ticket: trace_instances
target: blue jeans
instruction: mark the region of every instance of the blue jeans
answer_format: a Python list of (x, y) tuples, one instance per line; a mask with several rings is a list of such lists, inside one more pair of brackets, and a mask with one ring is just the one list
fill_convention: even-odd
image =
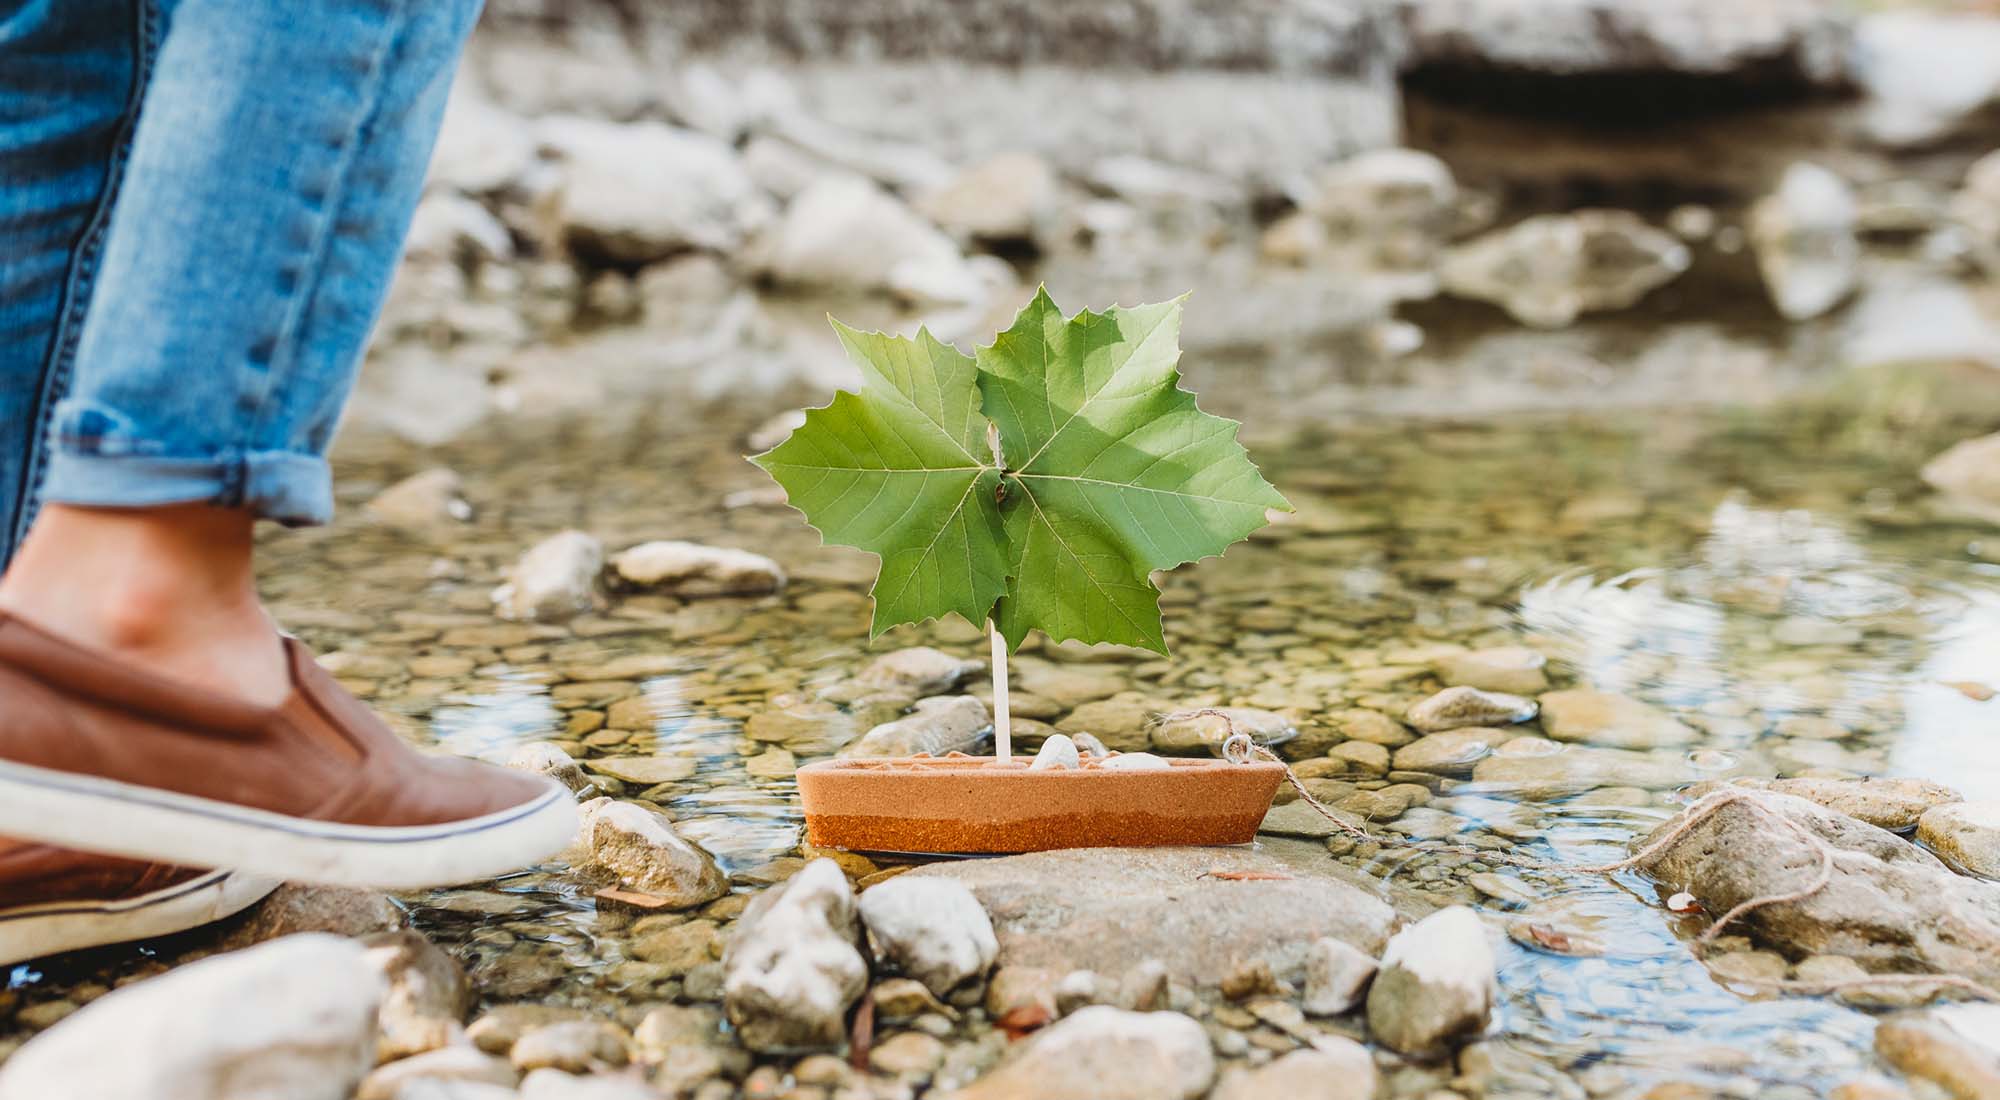
[(423, 179), (457, 57), (480, 0), (0, 0), (0, 564), (10, 557), (40, 501), (115, 507), (206, 501), (289, 523), (325, 522), (332, 510), (330, 473), (324, 456), (396, 263)]

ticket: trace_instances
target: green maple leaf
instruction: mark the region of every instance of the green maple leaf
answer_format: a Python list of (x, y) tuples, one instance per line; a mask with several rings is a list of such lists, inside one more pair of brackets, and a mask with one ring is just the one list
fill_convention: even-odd
[[(1216, 555), (1266, 522), (1266, 509), (1290, 507), (1261, 476), (1236, 438), (1237, 423), (1204, 413), (1178, 384), (1180, 301), (1064, 317), (1043, 290), (995, 342), (971, 360), (922, 332), (913, 340), (835, 328), (866, 379), (860, 394), (840, 394), (780, 446), (754, 459), (786, 488), (788, 499), (831, 541), (880, 555), (874, 631), (955, 612), (976, 624), (991, 617), (1012, 647), (1037, 628), (1054, 639), (1128, 644), (1166, 653), (1152, 572)], [(997, 430), (1002, 465), (985, 440), (988, 422)]]

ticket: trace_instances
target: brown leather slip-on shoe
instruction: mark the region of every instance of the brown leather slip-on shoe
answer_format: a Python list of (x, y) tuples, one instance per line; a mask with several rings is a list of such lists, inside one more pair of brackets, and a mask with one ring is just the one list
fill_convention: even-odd
[(0, 967), (74, 950), (150, 938), (187, 930), (231, 916), (267, 896), (278, 882), (230, 871), (203, 870), (124, 860), (0, 837)]
[(285, 638), (294, 689), (282, 706), (261, 708), (172, 682), (54, 636), (17, 618), (0, 615), (0, 835), (179, 866), (223, 867), (278, 879), (389, 889), (445, 885), (487, 878), (533, 864), (567, 846), (577, 830), (577, 809), (571, 792), (546, 777), (413, 750), (326, 674), (297, 639)]

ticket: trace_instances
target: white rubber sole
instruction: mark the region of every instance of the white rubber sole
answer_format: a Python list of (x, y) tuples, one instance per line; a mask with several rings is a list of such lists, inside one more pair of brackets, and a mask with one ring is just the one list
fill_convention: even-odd
[(233, 916), (269, 895), (279, 883), (275, 880), (220, 870), (143, 895), (115, 901), (66, 901), (0, 910), (0, 967), (81, 949), (152, 938), (188, 930)]
[(579, 828), (574, 795), (551, 779), (546, 794), (517, 807), (474, 819), (427, 826), (373, 827), (309, 820), (208, 799), (10, 762), (0, 762), (0, 833), (105, 854), (185, 866), (227, 868), (273, 879), (378, 889), (418, 889), (487, 879), (535, 864), (567, 847)]

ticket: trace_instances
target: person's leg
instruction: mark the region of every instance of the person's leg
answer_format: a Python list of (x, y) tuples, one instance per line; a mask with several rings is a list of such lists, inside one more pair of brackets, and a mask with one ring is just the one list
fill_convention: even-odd
[(544, 778), (414, 752), (263, 617), (251, 582), (249, 529), (256, 518), (319, 523), (332, 511), (325, 452), (418, 197), (454, 63), (477, 0), (172, 0), (109, 232), (94, 301), (80, 336), (73, 388), (57, 409), (43, 492), (47, 502), (0, 586), (0, 832), (108, 854), (374, 887), (431, 886), (510, 871), (562, 848), (577, 828), (573, 797)]
[(254, 517), (313, 524), (331, 515), (330, 479), (323, 456), (390, 278), (422, 181), (457, 52), (478, 6), (475, 0), (346, 0), (337, 4), (180, 0), (173, 6), (131, 156), (128, 186), (112, 217), (94, 306), (82, 328), (71, 393), (57, 408), (42, 495), (47, 503), (0, 586), (0, 607), (81, 643), (120, 654), (165, 675), (272, 704), (288, 691), (282, 652), (252, 586), (249, 528)]
[(26, 530), (40, 473), (40, 445), (50, 412), (66, 384), (104, 235), (158, 29), (149, 6), (128, 0), (0, 0), (0, 568), (4, 568)]
[[(0, 568), (28, 523), (48, 414), (66, 383), (133, 123), (137, 116), (158, 29), (151, 6), (131, 0), (0, 0)], [(235, 913), (268, 893), (276, 883), (248, 876), (125, 860), (0, 836), (0, 967), (41, 955), (181, 931)]]

